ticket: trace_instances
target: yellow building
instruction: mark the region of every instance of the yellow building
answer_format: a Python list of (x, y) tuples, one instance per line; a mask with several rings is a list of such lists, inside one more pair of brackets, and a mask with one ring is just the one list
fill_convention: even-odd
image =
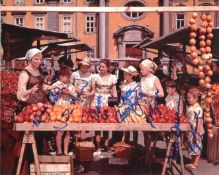
[[(151, 57), (155, 55), (132, 47), (146, 38), (151, 39), (155, 39), (181, 27), (188, 25), (188, 23), (191, 13), (140, 13), (136, 12), (124, 13), (81, 13), (47, 12), (37, 12), (12, 12), (2, 13), (2, 21), (11, 24), (48, 30), (63, 32), (71, 34), (80, 39), (82, 43), (86, 43), (95, 50), (72, 55), (74, 60), (77, 57), (81, 58), (85, 56), (101, 58), (106, 57), (111, 59), (129, 56), (140, 58)], [(11, 6), (78, 6), (82, 7), (93, 6), (119, 7), (124, 6), (183, 6), (215, 5), (215, 0), (1, 0), (3, 5)], [(216, 15), (212, 12), (215, 19), (215, 26), (216, 24)]]

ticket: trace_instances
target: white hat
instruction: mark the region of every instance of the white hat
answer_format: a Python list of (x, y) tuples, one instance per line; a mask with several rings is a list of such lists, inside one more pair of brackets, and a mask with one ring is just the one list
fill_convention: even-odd
[(87, 57), (86, 57), (81, 60), (83, 61), (80, 61), (80, 64), (84, 65), (91, 66), (91, 59)]
[(32, 48), (28, 50), (25, 57), (26, 59), (26, 60), (30, 61), (37, 53), (41, 53), (42, 52), (38, 49), (36, 48)]
[(134, 76), (137, 76), (139, 74), (136, 68), (132, 66), (129, 66), (129, 67), (121, 69), (122, 70), (125, 72), (126, 72)]

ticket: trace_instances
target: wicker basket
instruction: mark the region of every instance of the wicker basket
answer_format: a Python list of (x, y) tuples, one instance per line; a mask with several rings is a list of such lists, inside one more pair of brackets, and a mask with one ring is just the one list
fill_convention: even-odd
[(95, 147), (93, 143), (94, 142), (83, 141), (85, 142), (77, 142), (76, 145), (76, 155), (79, 157), (80, 161), (92, 161), (93, 159), (93, 153), (95, 149)]
[(120, 141), (122, 142), (119, 142), (113, 145), (115, 152), (115, 157), (119, 158), (123, 158), (129, 160), (131, 159), (132, 151), (132, 146), (128, 144), (127, 145), (124, 141)]

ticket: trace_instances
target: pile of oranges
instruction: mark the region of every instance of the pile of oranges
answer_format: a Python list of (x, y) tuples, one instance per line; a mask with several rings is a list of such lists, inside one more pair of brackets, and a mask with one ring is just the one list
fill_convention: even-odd
[(79, 107), (81, 106), (70, 104), (65, 103), (61, 104), (55, 104), (51, 110), (50, 108), (48, 112), (50, 117), (50, 122), (60, 121), (61, 122), (72, 122), (77, 123), (81, 121), (82, 111), (82, 107)]

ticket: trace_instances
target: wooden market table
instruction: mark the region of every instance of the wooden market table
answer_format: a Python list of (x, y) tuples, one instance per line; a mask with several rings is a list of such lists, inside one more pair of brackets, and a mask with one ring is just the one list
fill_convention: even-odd
[[(36, 124), (30, 123), (16, 123), (14, 126), (14, 130), (19, 131), (25, 131), (25, 132), (22, 143), (21, 151), (18, 164), (16, 175), (20, 174), (25, 148), (26, 144), (31, 144), (32, 146), (33, 153), (34, 157), (34, 161), (37, 174), (38, 175), (40, 175), (40, 166), (39, 161), (34, 134), (34, 132), (39, 131), (55, 131), (59, 130), (66, 131), (94, 131), (98, 130), (105, 131), (135, 131), (158, 132), (170, 132), (174, 135), (178, 129), (181, 133), (182, 132), (190, 131), (190, 127), (188, 124), (184, 123), (180, 124), (176, 130), (177, 127), (172, 127), (177, 124), (171, 123), (153, 123), (153, 128), (150, 123), (143, 124), (131, 123), (133, 124), (115, 123), (64, 123), (56, 122), (52, 123), (40, 123)], [(162, 171), (162, 175), (164, 175), (166, 171), (168, 160), (170, 160), (170, 150), (172, 145), (176, 140), (172, 136), (170, 140), (168, 140), (166, 154)], [(183, 160), (182, 149), (180, 139), (180, 137), (177, 137), (178, 140), (180, 144), (179, 144), (180, 166), (180, 170), (179, 170), (181, 174), (184, 174), (184, 165)]]

